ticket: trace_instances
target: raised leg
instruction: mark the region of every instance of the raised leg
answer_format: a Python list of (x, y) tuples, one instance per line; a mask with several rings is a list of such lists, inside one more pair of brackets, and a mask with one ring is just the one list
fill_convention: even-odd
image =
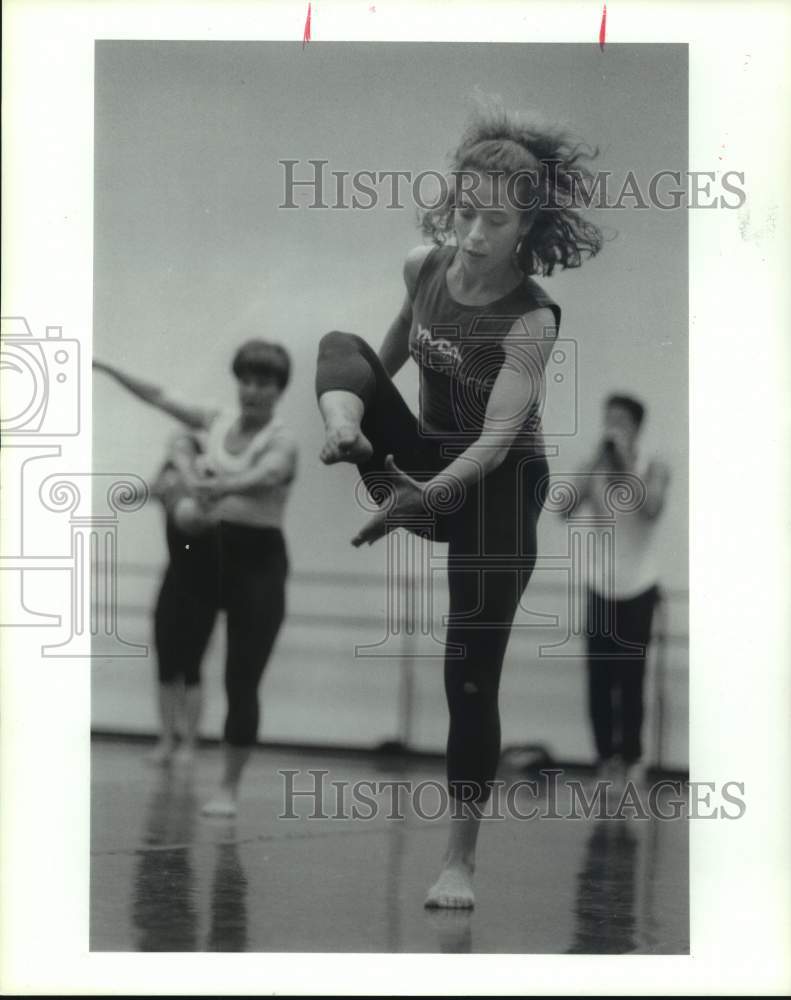
[(398, 466), (410, 474), (433, 474), (450, 461), (440, 459), (437, 445), (419, 432), (417, 420), (384, 368), (376, 352), (358, 335), (333, 330), (320, 340), (316, 374), (316, 394), (328, 434), (320, 456), (326, 464), (346, 460), (357, 465), (361, 474), (383, 470), (386, 456), (392, 454)]

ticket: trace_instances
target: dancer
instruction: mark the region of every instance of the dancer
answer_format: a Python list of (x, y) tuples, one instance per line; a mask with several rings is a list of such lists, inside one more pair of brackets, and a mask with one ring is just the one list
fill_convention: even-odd
[[(409, 252), (404, 269), (407, 296), (378, 353), (357, 335), (335, 331), (322, 337), (315, 386), (327, 434), (320, 458), (326, 463), (354, 462), (373, 497), (380, 498), (383, 481), (391, 483), (391, 497), (353, 539), (353, 545), (371, 544), (400, 523), (432, 520), (430, 535), (449, 544), (447, 569), (450, 603), (444, 674), (450, 721), (447, 748), (447, 775), (454, 808), (443, 867), (425, 902), (428, 907), (473, 907), (472, 879), (482, 807), (489, 797), (500, 753), (499, 679), (513, 618), (536, 561), (536, 526), (545, 496), (548, 471), (541, 426), (544, 365), (559, 330), (560, 308), (530, 276), (577, 265), (601, 249), (601, 232), (573, 209), (573, 185), (587, 180), (583, 151), (558, 130), (527, 125), (500, 111), (479, 114), (457, 147), (445, 202), (424, 216), (424, 231), (436, 243)], [(414, 417), (391, 380), (411, 355), (420, 373), (420, 414)]]
[[(572, 516), (580, 509), (608, 516), (602, 531), (614, 527), (613, 565), (597, 565), (595, 561), (587, 560), (586, 642), (587, 646), (588, 707), (597, 755), (597, 774), (600, 779), (641, 784), (645, 778), (642, 757), (643, 696), (647, 650), (650, 642), (653, 614), (660, 596), (656, 546), (656, 529), (666, 501), (671, 476), (667, 465), (657, 457), (645, 457), (637, 446), (645, 415), (645, 405), (628, 394), (612, 394), (606, 399), (603, 410), (603, 432), (594, 456), (583, 469), (582, 485), (567, 516)], [(644, 492), (634, 510), (611, 512), (605, 496), (625, 475)]]
[(94, 367), (109, 374), (137, 397), (171, 415), (202, 438), (203, 455), (179, 449), (175, 458), (191, 496), (176, 506), (183, 518), (208, 519), (214, 526), (215, 565), (214, 584), (182, 604), (185, 593), (174, 578), (172, 595), (157, 624), (158, 649), (178, 659), (186, 676), (195, 676), (211, 635), (219, 608), (226, 609), (227, 649), (225, 672), (227, 712), (224, 730), (224, 771), (218, 792), (203, 808), (204, 815), (235, 816), (240, 780), (256, 739), (259, 720), (258, 687), (285, 615), (285, 583), (289, 567), (282, 527), (284, 510), (296, 471), (297, 448), (286, 428), (275, 415), (275, 408), (290, 379), (290, 359), (282, 345), (252, 339), (237, 350), (231, 367), (238, 383), (238, 412), (224, 413), (179, 403), (157, 386), (123, 373), (113, 366), (94, 361)]
[[(160, 739), (149, 759), (154, 765), (191, 764), (196, 750), (202, 707), (200, 664), (203, 649), (200, 631), (193, 630), (192, 623), (210, 618), (208, 611), (216, 601), (217, 575), (217, 536), (208, 511), (189, 495), (187, 483), (195, 475), (194, 463), (202, 448), (197, 434), (183, 429), (171, 438), (166, 458), (151, 488), (151, 495), (162, 503), (165, 514), (165, 529), (169, 558), (160, 588), (154, 614), (154, 634), (157, 653), (157, 699), (160, 721)], [(197, 650), (191, 648), (197, 639)]]

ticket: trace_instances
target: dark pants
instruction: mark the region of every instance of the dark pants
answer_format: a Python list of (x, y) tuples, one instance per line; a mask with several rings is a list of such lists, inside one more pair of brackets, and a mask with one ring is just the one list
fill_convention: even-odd
[(155, 634), (161, 683), (171, 683), (182, 678), (187, 685), (199, 684), (201, 664), (220, 609), (226, 610), (227, 642), (225, 673), (227, 709), (224, 737), (229, 744), (242, 747), (255, 744), (259, 720), (258, 686), (285, 615), (285, 585), (288, 563), (284, 539), (279, 529), (250, 527), (222, 522), (216, 529), (197, 537), (184, 535), (169, 524), (168, 535), (171, 557), (155, 610)]
[[(447, 746), (447, 773), (451, 795), (471, 801), (487, 800), (500, 755), (500, 724), (498, 702), (500, 674), (514, 616), (535, 564), (537, 522), (543, 504), (548, 466), (542, 453), (513, 447), (504, 463), (465, 495), (460, 505), (436, 503), (430, 528), (408, 526), (439, 541), (448, 541), (448, 579), (450, 603), (444, 675), (450, 722)], [(320, 343), (316, 381), (317, 395), (340, 389), (356, 393), (366, 404), (361, 429), (374, 447), (372, 459), (357, 467), (372, 496), (381, 495), (385, 457), (391, 453), (398, 468), (424, 482), (451, 463), (453, 456), (443, 452), (443, 444), (461, 453), (466, 445), (455, 441), (452, 430), (441, 440), (422, 434), (418, 422), (385, 371), (377, 355), (363, 339), (351, 334), (334, 332), (325, 336)]]
[(658, 588), (654, 586), (633, 598), (620, 600), (608, 600), (590, 589), (587, 598), (587, 661), (589, 710), (598, 757), (603, 761), (618, 753), (627, 764), (639, 761), (642, 755), (641, 735), (644, 712), (643, 696), (646, 656), (650, 641), (653, 613), (659, 594)]

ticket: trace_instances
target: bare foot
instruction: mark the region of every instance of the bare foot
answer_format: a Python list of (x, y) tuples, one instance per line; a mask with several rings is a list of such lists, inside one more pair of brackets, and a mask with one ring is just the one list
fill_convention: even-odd
[(215, 797), (204, 804), (201, 811), (204, 816), (227, 818), (235, 817), (237, 813), (237, 804), (236, 795), (229, 789), (221, 788)]
[(638, 791), (644, 789), (647, 785), (647, 774), (645, 766), (639, 761), (624, 766), (624, 784), (632, 783), (636, 787)]
[(602, 794), (606, 796), (609, 801), (618, 803), (623, 794), (625, 785), (623, 764), (617, 759), (609, 759), (598, 764), (594, 779), (594, 788), (602, 788)]
[(440, 953), (470, 953), (472, 949), (472, 913), (470, 908), (462, 908), (444, 909), (434, 908), (428, 910), (426, 916), (437, 935)]
[(153, 751), (147, 754), (145, 759), (149, 765), (156, 767), (164, 767), (169, 766), (173, 757), (175, 746), (171, 741), (160, 740), (157, 744)]
[(371, 444), (358, 425), (351, 423), (344, 423), (336, 425), (328, 424), (326, 428), (326, 439), (319, 456), (322, 462), (328, 465), (340, 462), (348, 462), (356, 464), (368, 460), (374, 452)]
[(429, 908), (458, 909), (468, 909), (474, 907), (474, 895), (472, 885), (473, 868), (461, 862), (448, 862), (436, 882), (429, 890), (424, 905)]

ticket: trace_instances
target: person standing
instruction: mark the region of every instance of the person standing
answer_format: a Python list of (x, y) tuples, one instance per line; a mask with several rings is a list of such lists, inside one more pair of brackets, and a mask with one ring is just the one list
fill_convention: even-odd
[[(357, 546), (373, 543), (395, 527), (432, 517), (433, 540), (448, 542), (447, 572), (450, 602), (444, 675), (449, 714), (446, 776), (453, 806), (448, 843), (440, 874), (424, 901), (431, 908), (469, 908), (475, 904), (472, 883), (482, 806), (489, 798), (500, 754), (499, 681), (514, 616), (535, 565), (538, 519), (543, 506), (548, 471), (541, 426), (545, 365), (560, 325), (560, 308), (531, 276), (552, 273), (555, 266), (575, 267), (601, 248), (601, 232), (571, 208), (573, 181), (584, 174), (582, 149), (559, 130), (539, 127), (499, 111), (483, 114), (472, 123), (456, 151), (446, 201), (424, 217), (424, 231), (436, 245), (417, 247), (408, 254), (404, 266), (406, 297), (378, 352), (357, 335), (334, 330), (321, 338), (315, 388), (326, 432), (322, 461), (355, 463), (372, 497), (380, 499), (383, 482), (391, 484), (391, 497), (351, 541)], [(420, 413), (413, 415), (391, 379), (411, 357), (420, 376)]]
[[(597, 772), (600, 778), (639, 782), (644, 779), (642, 735), (646, 662), (655, 608), (661, 596), (657, 552), (657, 529), (665, 504), (671, 476), (667, 464), (655, 456), (644, 455), (639, 443), (646, 407), (632, 395), (613, 393), (604, 401), (602, 434), (593, 457), (582, 470), (582, 487), (568, 516), (584, 510), (601, 517), (599, 532), (612, 531), (613, 546), (597, 545), (598, 559), (586, 559), (586, 635), (588, 708), (597, 758)], [(613, 506), (607, 503), (607, 491), (618, 490), (621, 483), (626, 495), (634, 492), (635, 502), (613, 512)]]
[[(208, 518), (215, 530), (215, 580), (197, 602), (181, 603), (186, 592), (175, 579), (172, 597), (157, 623), (159, 651), (165, 648), (181, 662), (181, 669), (194, 675), (206, 650), (219, 609), (226, 612), (227, 640), (225, 674), (227, 709), (224, 731), (224, 771), (217, 794), (202, 807), (205, 815), (229, 817), (237, 814), (238, 786), (256, 740), (259, 721), (258, 688), (285, 616), (285, 589), (289, 563), (282, 527), (285, 509), (297, 467), (297, 444), (274, 411), (290, 379), (291, 365), (287, 351), (281, 345), (256, 338), (239, 346), (231, 366), (237, 385), (238, 405), (234, 411), (222, 412), (182, 403), (158, 386), (125, 373), (113, 366), (94, 360), (94, 368), (108, 374), (139, 399), (176, 418), (203, 442), (198, 455), (184, 440), (176, 458), (188, 495), (178, 500), (176, 509), (183, 525)], [(191, 609), (185, 619), (183, 607)]]

